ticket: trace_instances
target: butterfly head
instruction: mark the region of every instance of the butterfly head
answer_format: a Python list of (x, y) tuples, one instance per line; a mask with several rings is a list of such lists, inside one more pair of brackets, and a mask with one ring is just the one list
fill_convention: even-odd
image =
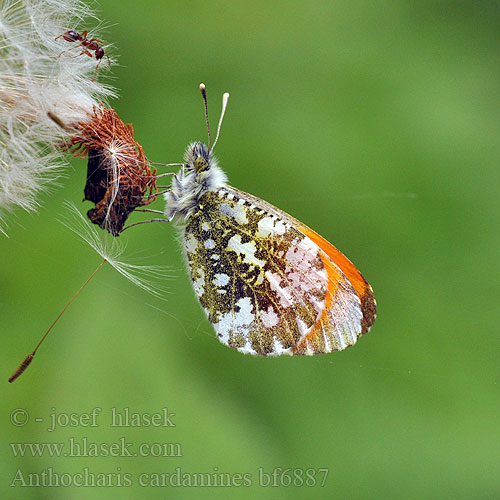
[(214, 191), (223, 186), (227, 183), (227, 178), (225, 174), (219, 166), (216, 159), (206, 145), (200, 142), (193, 142), (188, 146), (184, 157), (185, 165), (177, 174), (174, 178), (170, 189), (165, 196), (167, 202), (166, 215), (171, 221), (177, 214), (187, 219), (199, 206), (201, 196), (209, 191)]
[(201, 174), (209, 170), (213, 164), (217, 165), (216, 159), (211, 153), (206, 145), (200, 142), (194, 142), (187, 147), (184, 159), (187, 169), (196, 172), (196, 174)]

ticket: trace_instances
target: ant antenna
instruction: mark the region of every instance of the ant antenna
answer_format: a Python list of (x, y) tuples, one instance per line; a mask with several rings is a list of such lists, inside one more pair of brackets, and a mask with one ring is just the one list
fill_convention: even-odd
[(209, 122), (208, 113), (208, 108), (206, 91), (206, 87), (204, 83), (200, 83), (200, 92), (201, 92), (204, 103), (205, 115), (206, 122), (208, 135), (208, 147), (210, 151), (211, 138)]
[(228, 94), (227, 92), (223, 94), (222, 103), (222, 109), (218, 125), (216, 137), (212, 147), (209, 147), (209, 152), (213, 151), (218, 140), (224, 115), (226, 110), (229, 97), (229, 92)]
[(108, 259), (104, 259), (93, 272), (85, 282), (73, 296), (65, 306), (60, 313), (45, 333), (40, 341), (35, 348), (32, 353), (28, 355), (11, 376), (8, 380), (11, 383), (17, 379), (26, 369), (32, 361), (37, 351), (52, 329), (67, 309), (98, 271), (104, 264)]

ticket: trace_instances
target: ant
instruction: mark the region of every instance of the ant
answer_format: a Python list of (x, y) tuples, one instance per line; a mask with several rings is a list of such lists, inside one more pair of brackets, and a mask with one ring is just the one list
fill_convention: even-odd
[[(96, 78), (98, 68), (105, 54), (104, 50), (99, 44), (105, 43), (97, 38), (87, 39), (88, 31), (87, 29), (80, 34), (73, 30), (69, 30), (64, 33), (58, 36), (55, 40), (61, 37), (65, 40), (69, 42), (79, 42), (80, 46), (82, 47), (82, 51), (79, 55), (85, 54), (98, 60), (98, 63), (95, 70), (94, 79)], [(108, 60), (108, 64), (110, 64), (109, 56), (106, 56)], [(92, 50), (95, 53), (92, 56)]]

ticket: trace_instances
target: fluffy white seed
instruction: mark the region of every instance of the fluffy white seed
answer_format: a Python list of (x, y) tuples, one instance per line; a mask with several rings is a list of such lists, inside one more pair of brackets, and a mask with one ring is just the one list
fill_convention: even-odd
[[(88, 17), (95, 17), (80, 0), (1, 0), (0, 5), (0, 231), (5, 232), (7, 213), (17, 206), (33, 211), (39, 203), (39, 192), (59, 176), (61, 167), (66, 163), (56, 145), (72, 136), (71, 131), (62, 128), (49, 118), (48, 111), (58, 117), (61, 122), (69, 126), (89, 119), (93, 112), (93, 107), (114, 94), (111, 88), (93, 79), (97, 62), (95, 58), (79, 55), (78, 44), (55, 38), (70, 29), (80, 32), (91, 29)], [(92, 37), (99, 37), (94, 31), (90, 31)], [(103, 69), (108, 65), (102, 64)]]

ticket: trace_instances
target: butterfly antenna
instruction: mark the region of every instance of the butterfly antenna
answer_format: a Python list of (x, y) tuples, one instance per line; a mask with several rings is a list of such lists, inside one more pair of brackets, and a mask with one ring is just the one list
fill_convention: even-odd
[(214, 142), (211, 148), (209, 146), (209, 152), (210, 152), (214, 149), (219, 137), (220, 131), (224, 116), (226, 110), (229, 97), (229, 92), (228, 94), (227, 92), (223, 94), (222, 103), (222, 109), (221, 114), (218, 125), (216, 137)]
[(201, 92), (204, 103), (205, 115), (206, 122), (208, 135), (208, 147), (210, 151), (211, 145), (211, 138), (209, 121), (208, 112), (208, 106), (207, 101), (206, 88), (205, 84), (201, 83), (200, 86), (200, 92)]

